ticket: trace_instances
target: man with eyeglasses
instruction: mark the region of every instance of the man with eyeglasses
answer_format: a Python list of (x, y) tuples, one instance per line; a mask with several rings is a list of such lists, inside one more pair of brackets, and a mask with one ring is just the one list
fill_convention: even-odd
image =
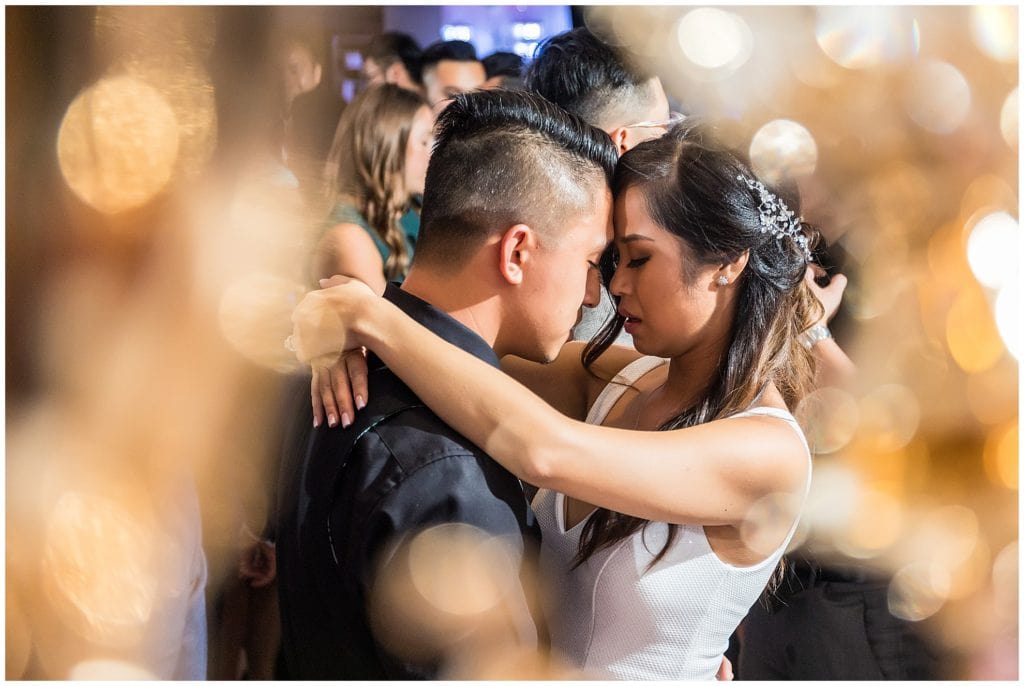
[[(608, 133), (611, 137), (620, 155), (644, 141), (659, 137), (685, 116), (670, 110), (669, 103), (659, 77), (647, 72), (624, 52), (617, 51), (586, 28), (582, 27), (554, 35), (541, 43), (526, 74), (526, 87)], [(614, 306), (603, 288), (600, 305), (583, 311), (581, 321), (574, 330), (575, 340), (589, 340), (614, 311)], [(632, 346), (632, 337), (622, 331), (616, 343)]]

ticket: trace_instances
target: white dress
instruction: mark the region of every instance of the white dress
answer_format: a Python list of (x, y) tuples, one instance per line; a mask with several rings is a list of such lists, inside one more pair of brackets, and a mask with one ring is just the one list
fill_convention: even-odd
[[(586, 519), (566, 531), (564, 495), (542, 488), (532, 503), (542, 529), (541, 570), (551, 597), (547, 613), (553, 647), (592, 678), (623, 680), (714, 679), (730, 636), (763, 590), (797, 527), (795, 523), (780, 546), (765, 561), (743, 568), (721, 561), (710, 547), (702, 526), (680, 526), (675, 539), (663, 558), (648, 571), (648, 564), (662, 548), (668, 533), (668, 524), (653, 522), (629, 537), (596, 553), (577, 569), (570, 569)], [(587, 423), (600, 424), (627, 386), (666, 361), (646, 356), (626, 367), (601, 393), (587, 417)], [(756, 408), (734, 416), (769, 415), (789, 421), (804, 441), (803, 434), (790, 413), (772, 408)]]

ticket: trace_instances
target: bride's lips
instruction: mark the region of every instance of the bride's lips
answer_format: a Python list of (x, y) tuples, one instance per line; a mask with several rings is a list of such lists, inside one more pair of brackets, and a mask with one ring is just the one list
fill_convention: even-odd
[(634, 316), (626, 310), (620, 308), (618, 312), (620, 316), (624, 317), (626, 320), (624, 325), (624, 329), (628, 334), (632, 335), (636, 328), (641, 324), (642, 320)]

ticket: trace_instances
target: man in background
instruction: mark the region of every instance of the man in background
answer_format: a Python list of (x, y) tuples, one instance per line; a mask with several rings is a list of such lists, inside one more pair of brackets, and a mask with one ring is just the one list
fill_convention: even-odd
[(337, 123), (344, 106), (339, 90), (332, 87), (330, 75), (325, 73), (319, 44), (307, 36), (293, 35), (284, 39), (281, 62), (284, 96), (283, 122), (284, 126), (283, 146), (284, 162), (298, 178), (302, 188), (311, 192), (319, 187), (320, 175), (328, 154)]
[(524, 61), (520, 55), (511, 52), (501, 51), (496, 51), (482, 60), (485, 70), (487, 79), (483, 87), (487, 89), (493, 88), (524, 89), (524, 84), (522, 76)]
[(367, 84), (371, 86), (389, 83), (417, 92), (421, 92), (420, 76), (420, 63), (422, 51), (414, 39), (406, 34), (397, 32), (386, 32), (374, 38), (365, 50), (362, 72)]
[(484, 65), (480, 61), (473, 45), (464, 41), (444, 41), (433, 43), (425, 49), (421, 58), (422, 81), (426, 98), (437, 115), (447, 107), (453, 97), (459, 94), (483, 87), (486, 77)]

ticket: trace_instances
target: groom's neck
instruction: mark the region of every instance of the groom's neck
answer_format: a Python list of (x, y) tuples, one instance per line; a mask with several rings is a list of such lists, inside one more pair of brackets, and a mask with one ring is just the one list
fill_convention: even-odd
[(441, 273), (436, 270), (414, 266), (410, 269), (401, 289), (421, 299), (447, 314), (476, 333), (501, 357), (502, 353), (495, 345), (501, 325), (500, 299), (497, 293), (487, 287), (485, 279), (467, 269), (456, 273)]

